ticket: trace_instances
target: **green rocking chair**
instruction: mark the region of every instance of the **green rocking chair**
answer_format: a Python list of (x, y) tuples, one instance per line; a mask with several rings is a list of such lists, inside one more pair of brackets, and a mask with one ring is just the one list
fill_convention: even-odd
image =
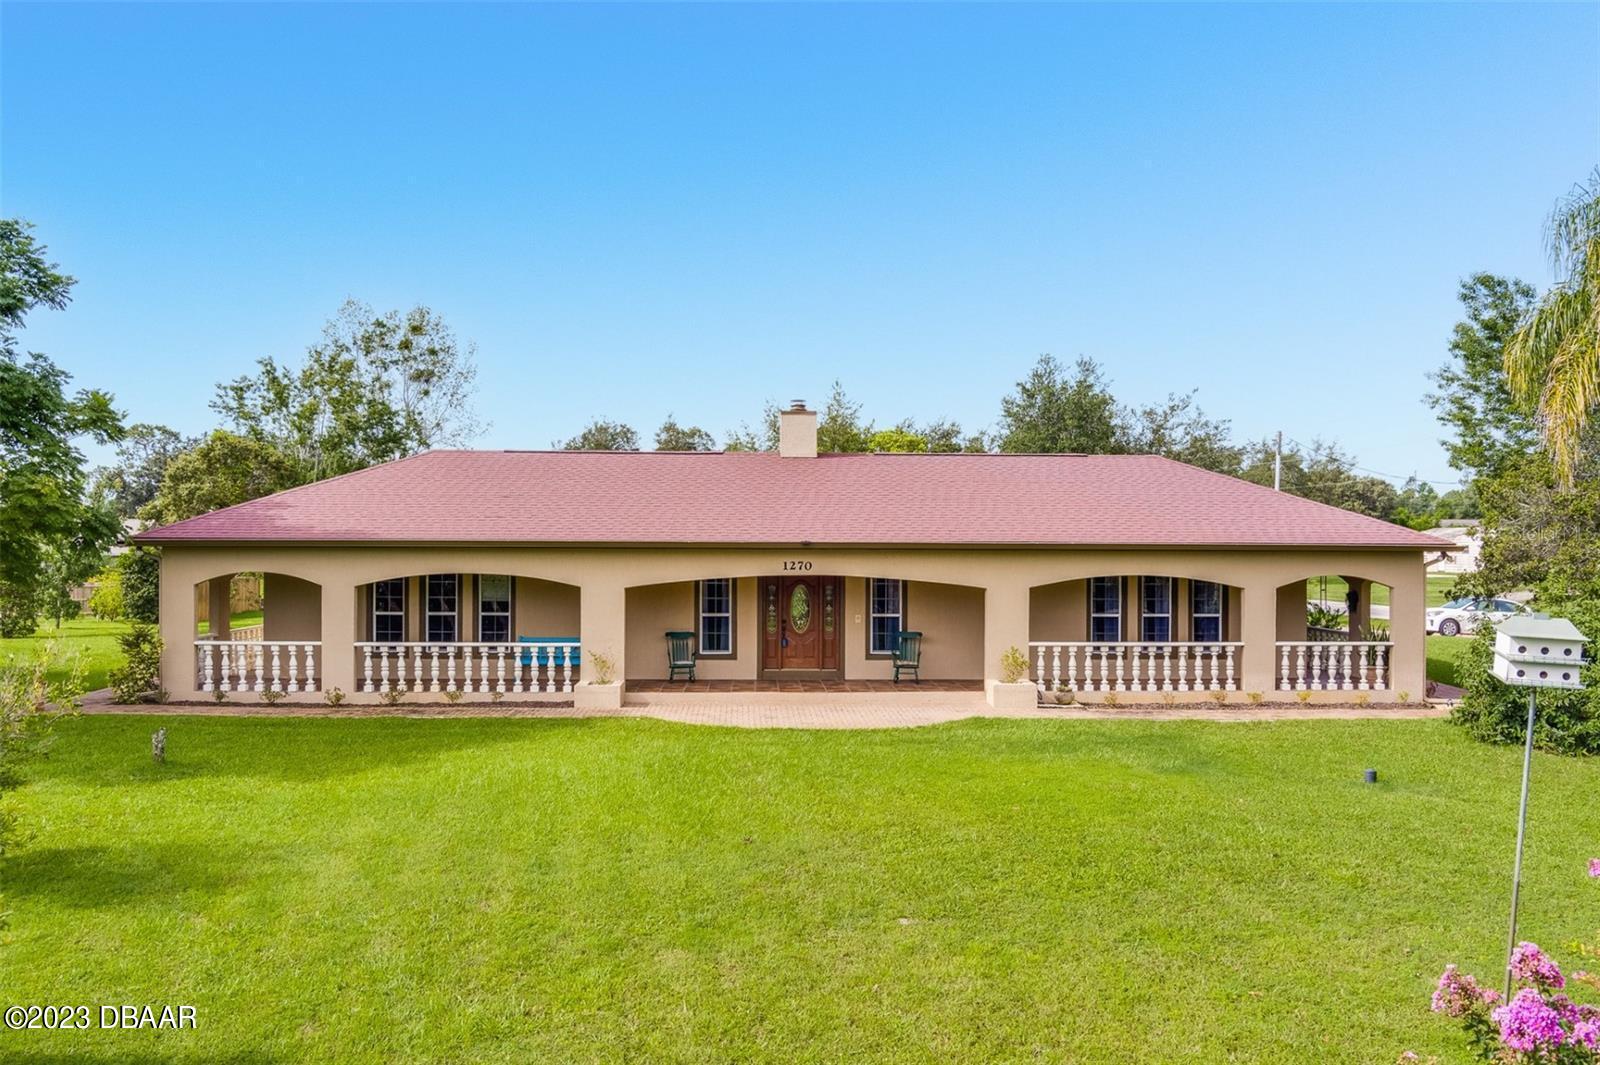
[(684, 674), (688, 680), (695, 680), (695, 669), (696, 661), (694, 651), (695, 632), (689, 631), (667, 631), (665, 635), (668, 642), (669, 680), (678, 679), (680, 673)]
[(919, 667), (920, 663), (920, 651), (923, 632), (905, 630), (899, 632), (893, 659), (894, 683), (899, 682), (902, 671), (910, 673), (916, 682), (920, 683)]

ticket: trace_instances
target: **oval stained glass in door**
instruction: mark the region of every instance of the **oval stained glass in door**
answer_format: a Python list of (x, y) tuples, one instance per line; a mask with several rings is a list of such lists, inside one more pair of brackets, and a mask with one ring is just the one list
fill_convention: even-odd
[(789, 626), (797, 634), (803, 634), (808, 631), (812, 620), (812, 609), (808, 587), (804, 584), (796, 584), (792, 590), (789, 608)]

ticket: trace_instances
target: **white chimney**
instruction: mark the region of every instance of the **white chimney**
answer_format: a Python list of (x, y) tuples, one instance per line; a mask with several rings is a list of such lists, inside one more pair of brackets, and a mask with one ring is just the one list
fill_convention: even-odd
[(806, 407), (804, 400), (794, 400), (789, 408), (779, 412), (779, 455), (788, 458), (816, 458), (818, 453), (817, 438), (818, 415)]

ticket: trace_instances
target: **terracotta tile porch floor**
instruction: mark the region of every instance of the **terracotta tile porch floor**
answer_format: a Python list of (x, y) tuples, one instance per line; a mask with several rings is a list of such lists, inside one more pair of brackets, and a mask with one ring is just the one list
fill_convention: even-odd
[(627, 682), (627, 692), (632, 693), (857, 693), (980, 692), (984, 691), (982, 680), (935, 680), (894, 682), (889, 680), (839, 680), (817, 679), (813, 680), (631, 680)]

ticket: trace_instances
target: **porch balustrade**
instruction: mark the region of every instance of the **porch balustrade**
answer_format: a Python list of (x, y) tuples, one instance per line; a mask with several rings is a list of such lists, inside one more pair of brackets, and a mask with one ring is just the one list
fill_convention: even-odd
[(577, 672), (580, 644), (573, 642), (471, 642), (447, 644), (416, 642), (398, 643), (356, 642), (358, 661), (358, 688), (364, 692), (452, 692), (507, 693), (572, 691)]
[(1386, 690), (1390, 687), (1389, 665), (1392, 643), (1376, 641), (1331, 641), (1313, 640), (1278, 642), (1279, 663), (1278, 690), (1312, 691), (1331, 690)]
[(1237, 642), (1182, 642), (1160, 643), (1130, 642), (1048, 642), (1030, 642), (1036, 687), (1042, 693), (1066, 687), (1076, 692), (1139, 692), (1236, 691), (1236, 660), (1242, 644)]
[(289, 693), (320, 690), (316, 659), (321, 647), (321, 641), (271, 641), (232, 639), (221, 640), (201, 635), (195, 643), (197, 673), (202, 692), (258, 692), (269, 691)]

